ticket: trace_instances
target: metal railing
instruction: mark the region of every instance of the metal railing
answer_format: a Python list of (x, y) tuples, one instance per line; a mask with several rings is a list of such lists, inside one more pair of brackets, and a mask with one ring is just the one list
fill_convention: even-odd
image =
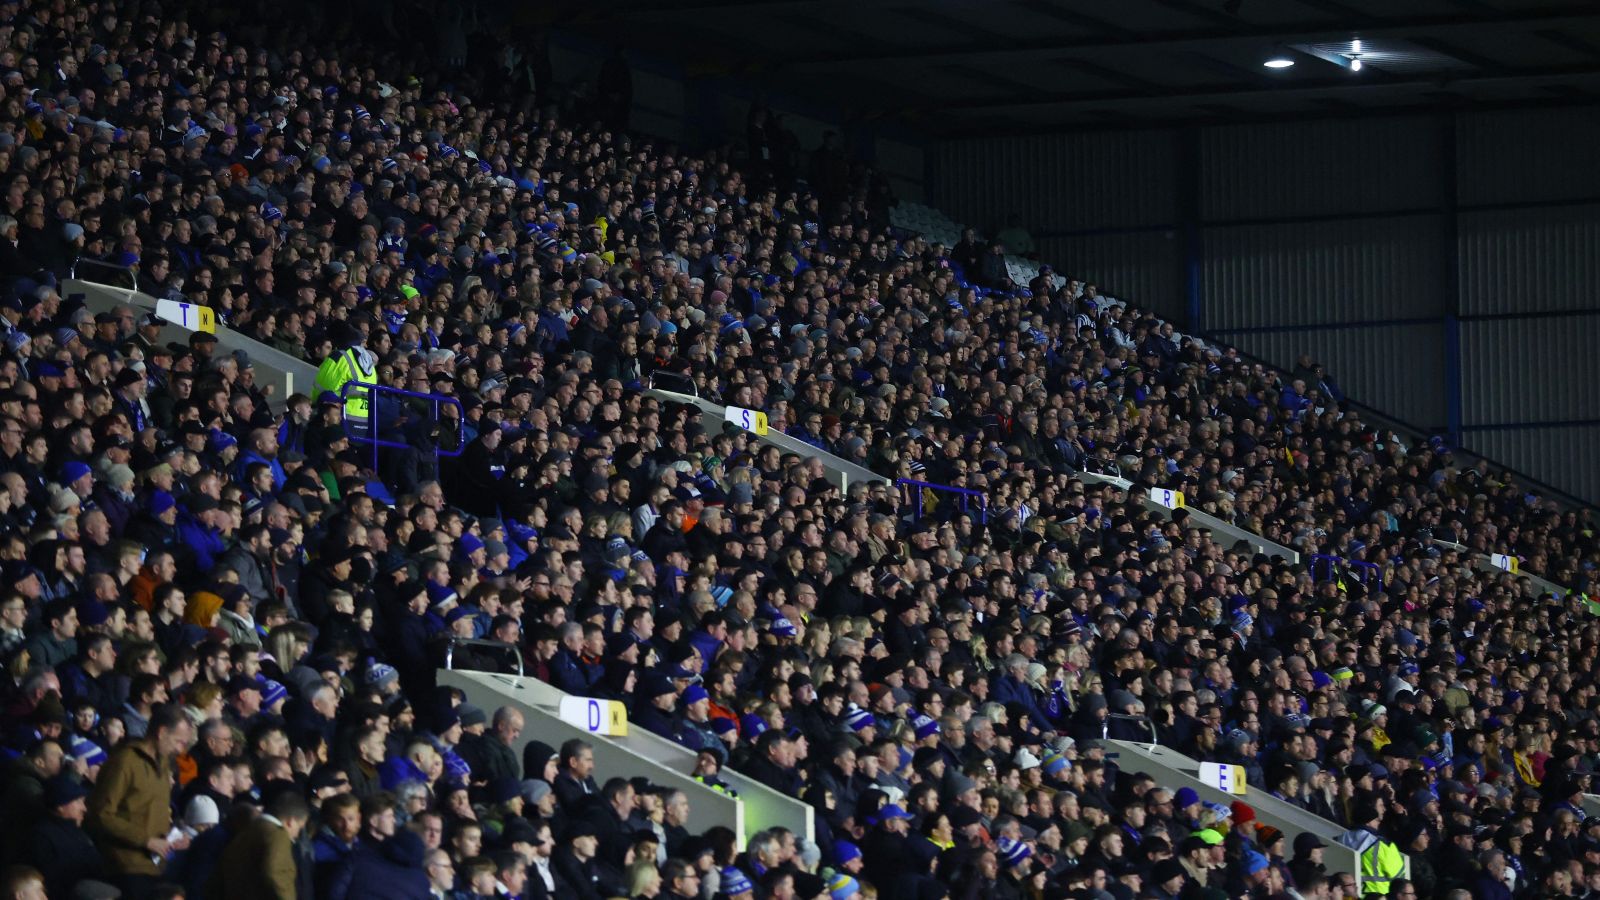
[(1104, 477), (1122, 479), (1123, 475), (1120, 465), (1115, 460), (1107, 460), (1094, 457), (1085, 456), (1082, 465), (1082, 471)]
[(1159, 745), (1158, 733), (1155, 725), (1148, 715), (1140, 714), (1108, 713), (1107, 717), (1102, 723), (1102, 739), (1108, 739), (1110, 725), (1113, 720), (1133, 722), (1144, 725), (1149, 730), (1151, 738), (1149, 744), (1154, 745)]
[(453, 669), (455, 649), (458, 646), (480, 647), (502, 651), (507, 651), (515, 663), (517, 676), (521, 677), (525, 675), (522, 654), (516, 645), (506, 642), (488, 639), (463, 638), (452, 635), (447, 637), (445, 651), (445, 669)]
[(962, 512), (969, 512), (970, 498), (978, 498), (980, 523), (987, 524), (988, 501), (986, 493), (978, 490), (938, 484), (905, 478), (896, 479), (896, 484), (903, 488), (912, 488), (908, 498), (913, 504), (913, 521), (918, 521), (924, 515), (924, 498), (922, 493), (923, 489), (956, 494)]
[(1381, 592), (1384, 586), (1384, 580), (1381, 567), (1375, 563), (1353, 560), (1348, 560), (1329, 554), (1310, 554), (1307, 571), (1314, 582), (1337, 580), (1341, 567), (1352, 575), (1357, 581), (1370, 590)]
[[(345, 419), (345, 433), (355, 442), (369, 443), (372, 447), (373, 471), (379, 471), (379, 448), (404, 449), (412, 446), (409, 442), (388, 440), (379, 436), (377, 412), (377, 396), (383, 394), (429, 401), (432, 405), (432, 422), (440, 422), (439, 412), (441, 404), (455, 406), (459, 421), (465, 422), (464, 410), (458, 398), (447, 395), (418, 392), (371, 383), (352, 380), (342, 386), (340, 392), (341, 399), (348, 401), (352, 389), (368, 391), (368, 427), (371, 433), (364, 435), (352, 431), (350, 421)], [(454, 450), (444, 450), (435, 443), (433, 451), (435, 459), (460, 456), (465, 448), (465, 440), (459, 440)]]
[(660, 389), (688, 395), (699, 399), (697, 385), (693, 378), (687, 374), (665, 370), (654, 369), (647, 378), (646, 387)]

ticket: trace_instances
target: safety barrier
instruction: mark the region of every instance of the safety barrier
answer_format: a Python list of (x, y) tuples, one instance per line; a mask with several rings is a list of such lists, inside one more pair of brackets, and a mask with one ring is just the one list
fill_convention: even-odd
[(1521, 571), (1519, 562), (1515, 557), (1505, 556), (1497, 557), (1474, 552), (1464, 545), (1440, 539), (1432, 539), (1433, 544), (1464, 555), (1477, 570), (1492, 574), (1510, 574), (1534, 588), (1537, 593), (1563, 597), (1572, 593), (1571, 589), (1535, 574)]
[(1153, 720), (1147, 715), (1137, 714), (1115, 713), (1107, 713), (1106, 719), (1102, 721), (1102, 739), (1108, 739), (1111, 721), (1125, 721), (1139, 724), (1147, 728), (1151, 736), (1150, 745), (1159, 745), (1159, 733)]
[(908, 493), (913, 505), (913, 521), (920, 520), (924, 513), (924, 490), (956, 494), (962, 512), (969, 511), (970, 498), (978, 497), (980, 522), (986, 525), (988, 510), (987, 493), (978, 490), (938, 484), (906, 478), (897, 479), (896, 484), (902, 488), (913, 488)]
[[(306, 362), (218, 324), (213, 333), (217, 340), (218, 354), (244, 352), (252, 362), (256, 384), (264, 389), (270, 389), (269, 404), (275, 412), (281, 412), (288, 397), (298, 391), (307, 392), (314, 391), (317, 368)], [(62, 296), (82, 295), (88, 309), (96, 313), (112, 310), (119, 306), (131, 306), (143, 312), (155, 312), (157, 302), (155, 298), (128, 287), (85, 280), (81, 277), (64, 282), (61, 288)], [(156, 337), (159, 342), (187, 344), (193, 332), (177, 324), (167, 323)]]
[[(465, 422), (464, 410), (458, 398), (447, 395), (417, 392), (383, 385), (352, 380), (341, 386), (340, 394), (341, 400), (348, 400), (351, 390), (367, 390), (371, 396), (368, 402), (371, 435), (364, 435), (352, 430), (352, 423), (348, 418), (344, 420), (345, 433), (354, 442), (371, 444), (373, 456), (373, 470), (378, 471), (379, 448), (404, 449), (412, 446), (409, 442), (389, 440), (379, 437), (377, 418), (377, 395), (384, 394), (428, 401), (432, 404), (433, 422), (440, 421), (439, 410), (441, 403), (455, 407), (458, 413), (458, 421)], [(459, 457), (464, 449), (464, 441), (452, 450), (444, 450), (435, 443), (433, 451), (435, 459)]]
[(1112, 739), (1102, 742), (1120, 770), (1127, 773), (1143, 772), (1152, 776), (1161, 787), (1175, 791), (1183, 787), (1190, 787), (1204, 800), (1226, 806), (1236, 800), (1250, 805), (1255, 812), (1257, 823), (1269, 825), (1283, 832), (1286, 846), (1291, 846), (1300, 833), (1313, 833), (1328, 845), (1324, 853), (1324, 865), (1330, 873), (1350, 873), (1360, 877), (1358, 857), (1354, 850), (1336, 842), (1345, 831), (1341, 826), (1267, 793), (1245, 786), (1239, 794), (1221, 790), (1200, 779), (1200, 763), (1171, 748), (1159, 745)]
[[(580, 738), (592, 744), (598, 776), (644, 776), (657, 785), (683, 790), (690, 799), (689, 831), (699, 833), (717, 825), (732, 829), (741, 848), (755, 831), (782, 825), (808, 841), (815, 840), (813, 812), (809, 804), (776, 791), (726, 766), (718, 777), (732, 789), (731, 793), (712, 788), (693, 777), (698, 754), (672, 741), (637, 727), (628, 727), (624, 735), (604, 735), (568, 721), (560, 715), (561, 702), (572, 696), (536, 678), (449, 669), (438, 671), (438, 684), (462, 689), (468, 702), (489, 712), (508, 705), (525, 715), (524, 743), (537, 739), (556, 748), (570, 738)], [(520, 760), (523, 745), (512, 748)]]
[[(1209, 530), (1213, 535), (1250, 546), (1256, 552), (1271, 557), (1278, 557), (1292, 564), (1300, 562), (1300, 554), (1292, 548), (1277, 543), (1192, 507), (1182, 506), (1192, 524)], [(1136, 488), (1130, 480), (1122, 476), (1116, 463), (1086, 457), (1083, 466), (1074, 476), (1080, 480), (1089, 483), (1109, 485), (1117, 489), (1130, 492), (1143, 507), (1170, 519), (1175, 511), (1172, 507), (1157, 501), (1144, 492)]]
[(508, 642), (486, 639), (464, 638), (452, 634), (447, 636), (445, 647), (445, 669), (454, 669), (454, 661), (455, 651), (458, 646), (469, 647), (477, 647), (494, 650), (507, 655), (514, 663), (519, 677), (525, 674), (522, 654), (516, 645)]
[[(750, 432), (760, 442), (776, 447), (784, 453), (794, 453), (804, 458), (815, 457), (822, 462), (827, 480), (845, 491), (855, 482), (869, 482), (890, 483), (889, 479), (855, 463), (850, 462), (772, 428), (763, 435)], [(652, 375), (652, 384), (644, 390), (646, 395), (661, 400), (682, 404), (698, 409), (702, 419), (708, 419), (716, 425), (702, 423), (709, 431), (713, 431), (726, 421), (727, 408), (695, 395), (654, 386), (657, 375)]]

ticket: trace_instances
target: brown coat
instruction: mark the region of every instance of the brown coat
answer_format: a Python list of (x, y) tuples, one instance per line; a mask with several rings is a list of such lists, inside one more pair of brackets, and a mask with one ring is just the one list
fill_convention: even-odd
[(264, 816), (256, 819), (231, 840), (223, 852), (206, 887), (207, 896), (213, 900), (296, 900), (297, 892), (296, 866), (292, 839), (283, 826)]
[(166, 862), (153, 860), (145, 845), (151, 838), (166, 837), (172, 826), (171, 794), (173, 783), (169, 763), (158, 760), (147, 741), (132, 741), (117, 749), (100, 772), (88, 801), (86, 824), (110, 867), (121, 874), (159, 875)]

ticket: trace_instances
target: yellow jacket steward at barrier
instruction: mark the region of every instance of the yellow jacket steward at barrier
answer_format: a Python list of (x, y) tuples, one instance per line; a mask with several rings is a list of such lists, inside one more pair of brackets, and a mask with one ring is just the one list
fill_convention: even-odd
[[(359, 347), (351, 347), (330, 355), (322, 363), (317, 372), (316, 381), (319, 390), (339, 395), (345, 384), (352, 381), (370, 384), (375, 383), (376, 373), (375, 362), (370, 353)], [(345, 398), (344, 411), (345, 421), (357, 427), (365, 426), (369, 422), (370, 408), (370, 390), (352, 389)]]

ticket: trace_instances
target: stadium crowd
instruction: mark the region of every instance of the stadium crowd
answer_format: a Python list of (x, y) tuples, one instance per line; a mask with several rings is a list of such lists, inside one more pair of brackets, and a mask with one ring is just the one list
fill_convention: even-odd
[[(1400, 897), (1600, 897), (1600, 821), (1581, 806), (1600, 749), (1595, 624), (1583, 597), (1597, 553), (1593, 523), (1434, 443), (1369, 428), (1317, 366), (1280, 374), (1053, 272), (1013, 285), (994, 241), (940, 246), (890, 228), (882, 179), (828, 144), (803, 161), (775, 118), (753, 116), (746, 154), (683, 151), (626, 131), (627, 70), (609, 59), (595, 91), (555, 97), (539, 52), (448, 6), (268, 6), (0, 1), (0, 156), (5, 206), (0, 212), (0, 664), (4, 664), (0, 852), (6, 897), (607, 898), (1326, 898), (1356, 896), (1356, 876), (1324, 868), (1325, 842), (1262, 825), (1246, 798), (1222, 807), (1107, 755), (1103, 738), (1158, 739), (1194, 758), (1241, 765), (1251, 789), (1326, 817), (1372, 865), (1363, 890)], [(633, 723), (694, 750), (697, 779), (720, 791), (728, 768), (811, 804), (815, 841), (780, 828), (690, 833), (688, 795), (596, 766), (589, 746), (530, 741), (516, 709), (478, 709), (435, 680), (449, 636), (511, 643), (528, 672), (571, 693), (623, 701)], [(373, 397), (376, 429), (406, 447), (373, 455), (349, 434), (346, 397), (317, 393), (278, 398), (256, 384), (251, 360), (202, 333), (167, 344), (160, 321), (131, 306), (93, 313), (65, 286), (72, 272), (210, 306), (226, 327), (315, 364), (349, 352), (385, 386), (456, 398), (461, 407)], [(787, 454), (643, 391), (656, 373), (675, 373), (706, 398), (768, 412), (772, 427), (877, 473), (984, 492), (982, 507), (866, 481), (837, 490), (819, 458)], [(1295, 550), (1375, 564), (1382, 579), (1327, 575), (1215, 541), (1184, 512), (1157, 517), (1125, 492), (1077, 475), (1114, 463), (1138, 486), (1182, 488), (1195, 506)], [(1524, 578), (1474, 570), (1469, 553), (1510, 553), (1575, 593), (1538, 597)], [(498, 650), (460, 646), (457, 666), (514, 670)]]

